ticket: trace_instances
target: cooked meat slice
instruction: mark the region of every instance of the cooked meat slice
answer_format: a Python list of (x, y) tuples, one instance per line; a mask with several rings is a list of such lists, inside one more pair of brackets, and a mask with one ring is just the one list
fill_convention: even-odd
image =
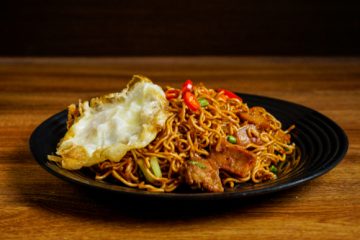
[(223, 170), (229, 173), (242, 177), (246, 177), (253, 167), (254, 167), (256, 159), (255, 155), (245, 149), (241, 146), (224, 141), (221, 145), (220, 151), (212, 151), (209, 158), (205, 159), (198, 157), (185, 162), (182, 170), (182, 174), (187, 184), (191, 186), (212, 192), (223, 192), (224, 190), (219, 174), (219, 169)]
[(203, 159), (199, 157), (185, 162), (182, 173), (185, 179), (186, 183), (193, 187), (200, 188), (204, 190), (211, 192), (222, 192), (224, 191), (219, 174), (219, 170), (217, 165), (213, 162), (208, 160)]
[(239, 145), (244, 146), (245, 146), (252, 142), (253, 143), (260, 145), (262, 144), (262, 139), (261, 141), (260, 137), (254, 135), (250, 137), (247, 132), (249, 130), (254, 129), (256, 132), (256, 126), (253, 124), (247, 124), (239, 129), (236, 134), (238, 142)]
[(249, 109), (249, 112), (245, 113), (240, 113), (239, 116), (241, 119), (249, 122), (254, 124), (260, 129), (269, 129), (270, 127), (270, 121), (261, 113), (266, 111), (261, 107), (253, 107)]
[(208, 161), (211, 162), (213, 161), (217, 163), (218, 167), (223, 170), (241, 177), (245, 177), (255, 165), (256, 157), (254, 154), (248, 151), (241, 146), (224, 142), (220, 151), (218, 152), (215, 151), (210, 154)]

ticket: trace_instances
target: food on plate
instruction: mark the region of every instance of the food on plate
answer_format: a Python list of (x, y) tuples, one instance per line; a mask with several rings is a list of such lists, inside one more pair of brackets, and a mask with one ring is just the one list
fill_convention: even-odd
[(58, 144), (56, 155), (49, 155), (48, 159), (56, 162), (65, 169), (74, 170), (89, 167), (98, 181), (114, 181), (119, 184), (155, 192), (173, 192), (181, 186), (207, 192), (220, 192), (237, 187), (241, 187), (240, 183), (249, 182), (257, 183), (278, 178), (279, 174), (289, 171), (301, 159), (289, 133), (295, 126), (290, 126), (287, 130), (282, 129), (282, 124), (272, 115), (260, 106), (249, 107), (237, 94), (225, 89), (210, 89), (201, 84), (195, 85), (189, 79), (179, 88), (167, 87), (163, 89), (144, 76), (135, 75), (126, 88), (119, 93), (113, 93), (68, 107), (67, 132)]

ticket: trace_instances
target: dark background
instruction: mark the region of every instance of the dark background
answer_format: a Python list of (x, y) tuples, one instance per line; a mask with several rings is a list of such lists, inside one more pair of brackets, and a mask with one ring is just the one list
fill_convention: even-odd
[(125, 56), (148, 55), (352, 55), (360, 55), (360, 1), (265, 1), (255, 0), (235, 1), (203, 0), (195, 1), (183, 0), (179, 1), (161, 0), (157, 1), (85, 0), (41, 0), (13, 1), (8, 0), (0, 2), (0, 55), (5, 56)]

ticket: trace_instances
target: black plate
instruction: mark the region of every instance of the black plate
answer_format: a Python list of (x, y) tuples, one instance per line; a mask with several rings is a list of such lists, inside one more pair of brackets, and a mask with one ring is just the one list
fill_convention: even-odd
[(154, 193), (109, 183), (96, 181), (83, 171), (71, 171), (61, 168), (57, 165), (47, 160), (47, 155), (55, 152), (57, 143), (64, 135), (66, 131), (66, 126), (67, 110), (63, 111), (53, 116), (48, 119), (35, 129), (30, 138), (30, 148), (35, 158), (39, 164), (52, 174), (68, 181), (84, 185), (90, 187), (133, 196), (167, 199), (210, 199), (241, 198), (269, 193), (290, 188), (308, 181), (324, 174), (333, 168), (342, 160), (346, 153), (348, 148), (348, 140), (346, 135), (342, 129), (335, 123), (325, 116), (313, 110), (303, 106), (281, 100), (266, 97), (244, 94), (238, 93), (249, 106), (260, 106), (264, 107), (278, 119), (282, 122), (284, 129), (295, 123), (296, 128), (292, 133), (292, 137), (301, 152), (301, 162), (291, 172), (280, 177), (276, 180), (258, 184), (245, 184), (239, 188), (221, 193)]

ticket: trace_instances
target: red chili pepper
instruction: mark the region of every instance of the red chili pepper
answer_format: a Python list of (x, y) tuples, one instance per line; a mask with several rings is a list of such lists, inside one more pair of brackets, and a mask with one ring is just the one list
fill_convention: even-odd
[(193, 88), (193, 82), (190, 80), (186, 80), (183, 85), (182, 88), (182, 93), (184, 96), (185, 92), (189, 91), (190, 92), (191, 92)]
[(180, 92), (180, 90), (176, 89), (170, 89), (165, 92), (166, 98), (168, 100), (172, 100), (170, 99), (177, 98), (179, 96)]
[(242, 100), (243, 99), (234, 93), (225, 89), (218, 89), (217, 92), (223, 92), (225, 96), (230, 97), (228, 98), (232, 98), (239, 99), (241, 102)]
[(189, 108), (189, 109), (193, 111), (197, 111), (200, 107), (200, 105), (194, 94), (193, 95), (190, 91), (186, 91), (184, 96), (183, 97), (186, 104)]

